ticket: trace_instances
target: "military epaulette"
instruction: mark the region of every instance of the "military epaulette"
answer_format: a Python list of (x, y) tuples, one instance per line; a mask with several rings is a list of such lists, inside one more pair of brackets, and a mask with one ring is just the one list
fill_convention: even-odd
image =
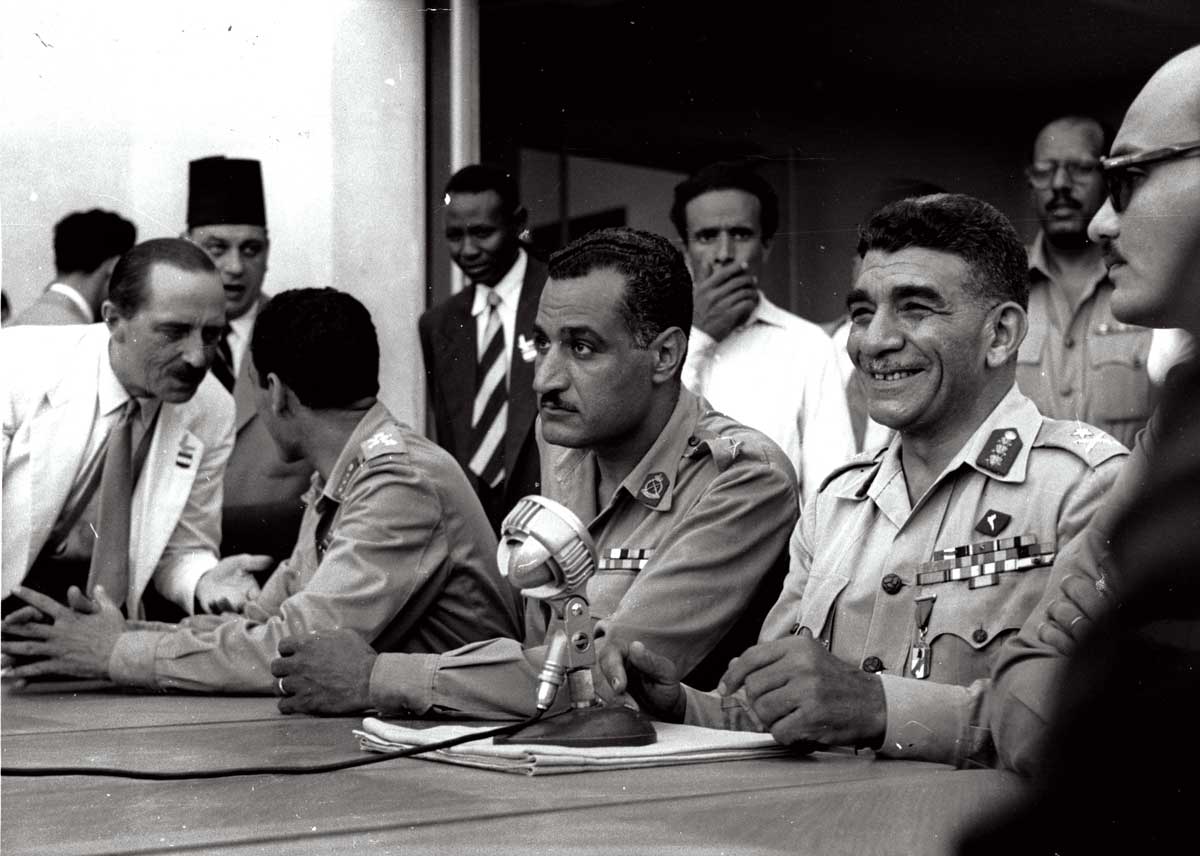
[(825, 476), (818, 488), (818, 493), (822, 492), (835, 480), (849, 471), (869, 467), (877, 464), (888, 448), (886, 444), (875, 449), (866, 451), (850, 458), (835, 468)]
[(1071, 452), (1084, 461), (1089, 467), (1094, 468), (1114, 457), (1128, 454), (1126, 447), (1106, 432), (1083, 422), (1045, 418), (1036, 440), (1033, 446), (1058, 448)]
[(709, 456), (718, 469), (723, 472), (746, 450), (746, 440), (751, 439), (746, 432), (739, 432), (739, 436), (724, 434), (706, 428), (697, 428), (687, 441), (687, 448), (683, 454), (683, 458), (698, 459)]
[(402, 429), (396, 423), (387, 423), (360, 444), (360, 460), (368, 466), (372, 466), (387, 462), (394, 455), (407, 453), (407, 447)]

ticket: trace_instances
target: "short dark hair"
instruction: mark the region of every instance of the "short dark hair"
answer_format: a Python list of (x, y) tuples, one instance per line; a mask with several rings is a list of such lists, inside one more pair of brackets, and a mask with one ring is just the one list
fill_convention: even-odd
[(492, 191), (497, 193), (502, 203), (504, 213), (509, 216), (520, 208), (519, 194), (516, 183), (511, 174), (498, 167), (487, 164), (471, 164), (453, 174), (446, 184), (444, 192), (447, 196), (457, 193), (467, 193), (474, 194)]
[(626, 284), (621, 313), (638, 348), (647, 348), (660, 333), (671, 327), (677, 327), (689, 336), (693, 309), (692, 281), (681, 253), (667, 238), (647, 232), (621, 227), (592, 231), (549, 256), (548, 273), (551, 279), (579, 278), (599, 269), (613, 270), (625, 278)]
[(1112, 125), (1103, 119), (1085, 112), (1070, 112), (1047, 117), (1038, 125), (1034, 135), (1034, 141), (1049, 125), (1061, 122), (1075, 124), (1094, 124), (1099, 130), (1101, 135), (1099, 155), (1103, 156), (1107, 155), (1114, 136), (1114, 130)]
[(110, 280), (108, 298), (122, 317), (130, 318), (144, 305), (146, 286), (153, 265), (164, 264), (188, 272), (208, 272), (216, 274), (217, 270), (208, 255), (199, 247), (188, 240), (176, 238), (157, 238), (138, 244), (122, 255), (115, 266)]
[(136, 243), (136, 229), (133, 223), (114, 213), (96, 208), (83, 212), (73, 212), (62, 219), (55, 225), (53, 239), (56, 269), (60, 273), (93, 272), (109, 259), (126, 253)]
[(380, 355), (375, 326), (366, 307), (351, 295), (332, 288), (304, 288), (281, 292), (268, 301), (256, 318), (250, 344), (251, 355), (261, 386), (266, 387), (268, 373), (274, 373), (293, 391), (305, 406), (314, 409), (338, 409), (377, 394)]
[(718, 162), (702, 168), (675, 187), (670, 217), (682, 240), (686, 243), (687, 237), (686, 205), (693, 199), (707, 192), (728, 189), (742, 190), (757, 197), (760, 203), (760, 228), (763, 241), (771, 241), (778, 227), (779, 217), (778, 197), (770, 184), (749, 166), (734, 162)]
[(876, 211), (860, 230), (857, 251), (861, 259), (870, 249), (893, 253), (908, 248), (922, 248), (946, 252), (960, 257), (968, 266), (971, 286), (979, 297), (1000, 302), (1011, 301), (1027, 309), (1029, 292), (1028, 263), (1025, 249), (1011, 221), (992, 205), (968, 195), (943, 193), (893, 202)]

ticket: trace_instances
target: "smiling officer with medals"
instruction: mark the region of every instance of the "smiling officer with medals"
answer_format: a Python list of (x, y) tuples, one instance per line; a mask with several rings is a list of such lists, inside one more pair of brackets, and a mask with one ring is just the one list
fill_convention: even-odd
[(992, 764), (995, 753), (979, 712), (989, 670), (1003, 639), (1015, 632), (1039, 598), (1056, 555), (1088, 523), (1127, 454), (1117, 441), (1090, 426), (1044, 418), (1015, 385), (1016, 356), (1026, 329), (1026, 255), (1011, 224), (994, 208), (969, 196), (942, 194), (894, 203), (876, 213), (860, 234), (861, 273), (847, 300), (852, 324), (847, 347), (865, 386), (871, 418), (899, 432), (889, 445), (855, 458), (832, 473), (807, 505), (793, 539), (790, 571), (781, 596), (764, 623), (758, 644), (731, 663), (716, 694), (684, 687), (650, 643), (608, 647), (601, 662), (615, 688), (629, 687), (643, 707), (665, 718), (714, 727), (769, 731), (782, 743), (811, 749), (816, 744), (868, 747), (883, 755), (969, 765)]

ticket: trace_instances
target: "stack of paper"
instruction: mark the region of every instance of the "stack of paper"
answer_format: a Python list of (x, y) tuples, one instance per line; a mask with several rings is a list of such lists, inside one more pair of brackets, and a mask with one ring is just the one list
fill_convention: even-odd
[[(724, 731), (685, 725), (655, 722), (658, 742), (646, 746), (577, 748), (513, 743), (496, 746), (491, 738), (425, 754), (416, 757), (494, 770), (531, 775), (574, 772), (597, 769), (619, 769), (748, 759), (789, 754), (788, 750), (776, 743), (770, 734)], [(362, 729), (355, 732), (364, 751), (389, 752), (409, 746), (429, 744), (467, 734), (485, 732), (490, 728), (449, 725), (419, 729), (375, 718), (365, 718)]]

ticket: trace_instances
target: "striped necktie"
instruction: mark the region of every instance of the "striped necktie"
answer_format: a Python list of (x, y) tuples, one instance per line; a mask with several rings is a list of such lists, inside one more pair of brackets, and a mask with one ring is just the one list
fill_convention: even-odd
[(126, 600), (128, 585), (131, 503), (134, 480), (132, 454), (132, 424), (139, 411), (138, 400), (130, 398), (111, 430), (107, 444), (100, 483), (97, 534), (90, 565), (86, 592), (91, 597), (97, 584), (101, 584), (118, 607)]
[(490, 287), (487, 291), (488, 306), (485, 330), (479, 344), (476, 384), (471, 430), (469, 469), (488, 487), (496, 487), (504, 479), (503, 447), (507, 418), (507, 395), (505, 338), (499, 313), (500, 298)]
[(234, 365), (231, 347), (228, 341), (228, 336), (232, 328), (227, 324), (224, 328), (218, 345), (216, 357), (212, 365), (212, 372), (227, 390), (232, 393), (235, 381)]

